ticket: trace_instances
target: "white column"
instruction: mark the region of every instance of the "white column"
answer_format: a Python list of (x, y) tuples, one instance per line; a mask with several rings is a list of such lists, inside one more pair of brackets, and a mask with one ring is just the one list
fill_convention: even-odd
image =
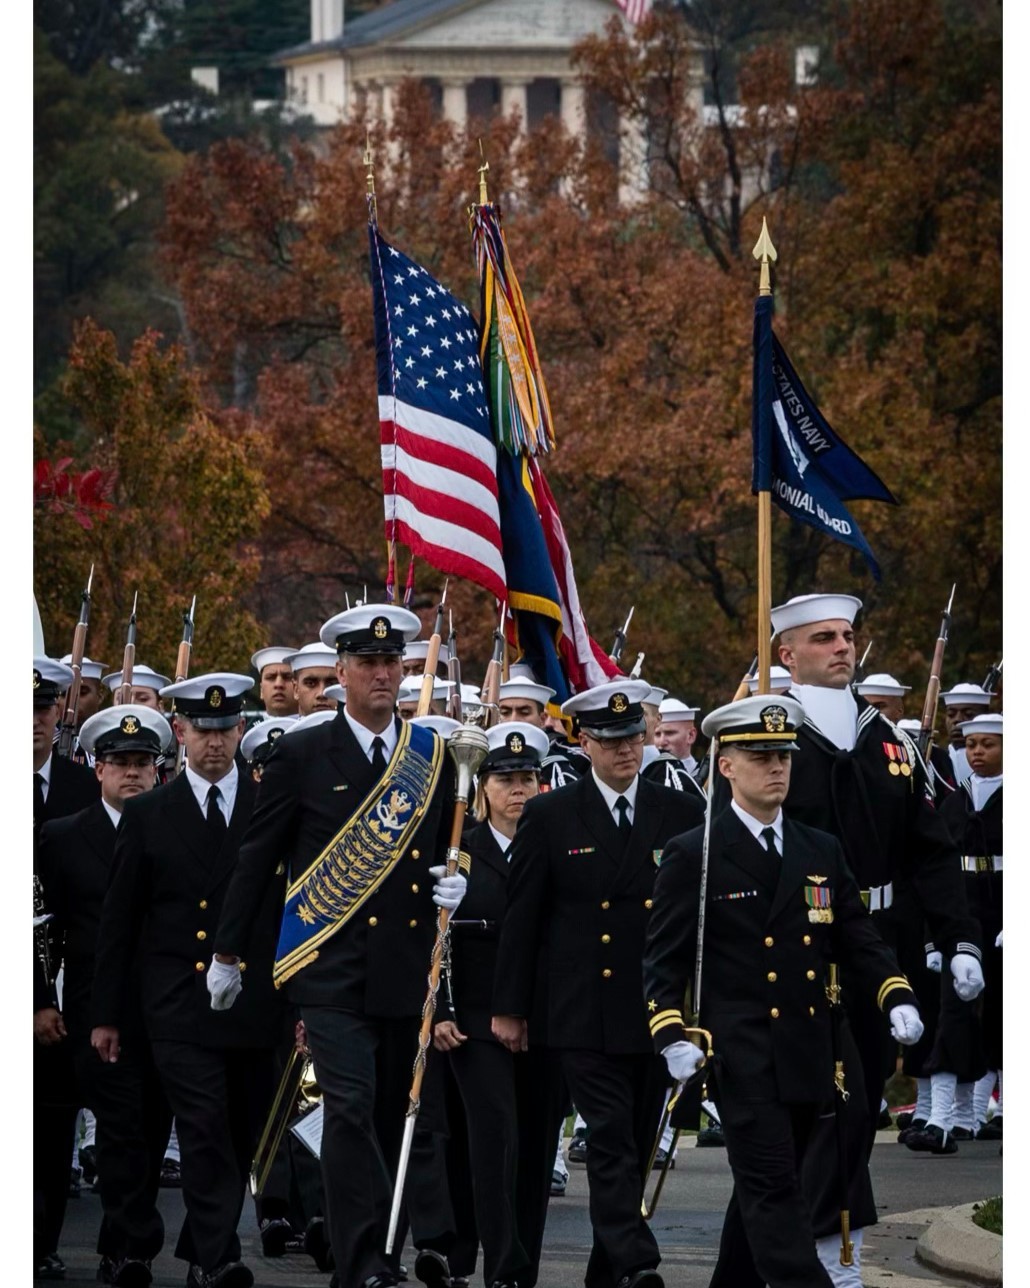
[(619, 124), (619, 200), (621, 204), (630, 205), (638, 203), (648, 191), (647, 143), (643, 123), (637, 116), (620, 115)]
[(396, 83), (392, 81), (385, 81), (381, 88), (381, 110), (383, 123), (387, 130), (391, 128), (394, 121), (396, 100)]
[(585, 111), (585, 90), (582, 84), (574, 81), (564, 80), (561, 84), (560, 114), (562, 123), (567, 132), (579, 142), (584, 142), (586, 118)]
[(517, 110), (520, 120), (520, 132), (525, 133), (528, 127), (528, 82), (524, 81), (504, 79), (501, 84), (501, 98), (500, 105), (502, 115), (508, 116), (513, 110)]
[(468, 117), (467, 92), (468, 79), (459, 78), (448, 78), (442, 80), (442, 88), (443, 92), (442, 107), (443, 115), (445, 119), (452, 122), (460, 129), (465, 129)]

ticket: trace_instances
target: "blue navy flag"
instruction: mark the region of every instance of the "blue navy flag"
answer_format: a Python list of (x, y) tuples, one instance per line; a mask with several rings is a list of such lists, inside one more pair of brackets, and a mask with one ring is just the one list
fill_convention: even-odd
[(772, 330), (772, 296), (756, 299), (754, 326), (753, 406), (752, 428), (754, 454), (752, 492), (767, 491), (785, 513), (862, 552), (876, 581), (880, 580), (880, 568), (860, 529), (843, 504), (844, 500), (865, 499), (897, 504), (895, 497), (876, 474), (844, 443), (826, 421), (798, 377)]

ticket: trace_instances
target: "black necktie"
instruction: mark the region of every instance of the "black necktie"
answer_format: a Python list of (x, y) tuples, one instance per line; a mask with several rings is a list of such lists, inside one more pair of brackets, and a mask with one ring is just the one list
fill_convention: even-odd
[(776, 845), (775, 832), (772, 827), (767, 827), (762, 830), (761, 835), (770, 854), (777, 857), (780, 855)]
[(221, 840), (226, 835), (227, 827), (224, 815), (219, 804), (221, 794), (217, 785), (211, 785), (207, 797), (207, 822), (217, 840)]
[(625, 838), (629, 837), (631, 830), (631, 823), (629, 817), (629, 803), (624, 796), (619, 796), (614, 804), (619, 816), (617, 824), (621, 835)]
[(46, 818), (46, 805), (43, 790), (43, 776), (39, 773), (34, 771), (33, 817), (34, 827), (40, 827)]
[(377, 736), (372, 739), (372, 752), (371, 763), (373, 770), (377, 776), (381, 776), (384, 772), (386, 768), (387, 762), (385, 751), (385, 743), (381, 737)]

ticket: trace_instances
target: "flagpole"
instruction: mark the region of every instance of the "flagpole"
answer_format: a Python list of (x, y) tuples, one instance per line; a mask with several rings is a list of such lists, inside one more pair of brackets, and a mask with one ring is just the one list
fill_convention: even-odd
[[(758, 693), (768, 693), (770, 688), (771, 632), (771, 497), (769, 490), (758, 491), (758, 604), (757, 621)], [(769, 263), (777, 259), (777, 253), (769, 235), (764, 215), (761, 233), (752, 255), (761, 261), (759, 296), (772, 296)]]

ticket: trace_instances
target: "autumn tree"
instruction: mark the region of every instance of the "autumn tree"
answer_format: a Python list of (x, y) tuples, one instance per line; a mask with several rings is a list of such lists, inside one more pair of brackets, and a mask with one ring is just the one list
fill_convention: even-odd
[(259, 558), (254, 542), (269, 509), (260, 442), (245, 432), (226, 433), (203, 409), (199, 388), (178, 347), (163, 348), (153, 331), (137, 339), (128, 362), (119, 361), (114, 335), (87, 322), (78, 328), (65, 384), (66, 397), (92, 434), (91, 460), (113, 480), (109, 511), (95, 515), (87, 529), (70, 510), (43, 503), (36, 506), (34, 536), (34, 587), (50, 652), (59, 657), (70, 645), (81, 590), (91, 564), (96, 564), (88, 653), (120, 669), (126, 621), (138, 591), (138, 658), (162, 673), (172, 674), (184, 611), (197, 595), (194, 669), (247, 670), (250, 653), (264, 641), (264, 631), (242, 602), (256, 575)]

